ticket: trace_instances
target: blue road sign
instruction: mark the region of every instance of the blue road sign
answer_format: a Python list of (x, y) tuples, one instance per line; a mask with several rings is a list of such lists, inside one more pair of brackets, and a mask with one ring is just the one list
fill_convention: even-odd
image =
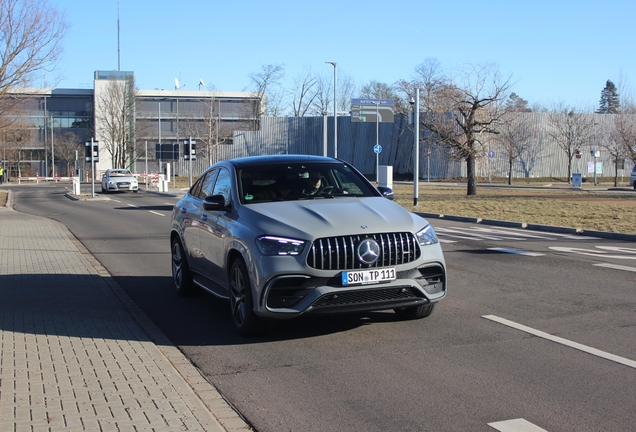
[(374, 148), (374, 152), (378, 154), (381, 153), (382, 149), (382, 146), (380, 145), (375, 145)]

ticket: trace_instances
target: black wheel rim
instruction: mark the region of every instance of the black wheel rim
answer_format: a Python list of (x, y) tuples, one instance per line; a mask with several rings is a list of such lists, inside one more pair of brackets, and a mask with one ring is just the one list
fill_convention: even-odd
[(245, 288), (245, 280), (242, 272), (238, 267), (234, 267), (232, 271), (231, 280), (231, 288), (230, 297), (232, 316), (234, 322), (237, 327), (242, 327), (244, 323), (246, 310)]
[(183, 258), (181, 248), (177, 242), (173, 243), (172, 264), (172, 270), (173, 278), (176, 288), (179, 289), (181, 288), (183, 279)]

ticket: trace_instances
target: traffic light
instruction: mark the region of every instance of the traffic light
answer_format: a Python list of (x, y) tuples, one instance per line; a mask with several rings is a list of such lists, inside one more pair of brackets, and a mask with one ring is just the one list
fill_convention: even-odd
[(190, 160), (190, 155), (192, 160), (196, 160), (196, 141), (191, 139), (189, 140), (185, 140), (184, 143), (184, 150), (183, 152), (185, 161), (186, 160)]
[(85, 145), (85, 158), (86, 162), (99, 162), (99, 148), (98, 141), (92, 141), (93, 147), (92, 153), (91, 150), (91, 142), (86, 142)]

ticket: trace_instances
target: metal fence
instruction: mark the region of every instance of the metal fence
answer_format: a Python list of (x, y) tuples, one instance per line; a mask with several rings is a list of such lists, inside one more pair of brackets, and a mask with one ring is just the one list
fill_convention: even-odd
[[(219, 160), (258, 155), (289, 154), (323, 155), (325, 151), (325, 136), (327, 137), (327, 156), (334, 156), (333, 139), (333, 117), (328, 118), (325, 135), (325, 119), (321, 117), (280, 118), (262, 117), (259, 131), (234, 131), (232, 145), (219, 145), (214, 158)], [(338, 117), (338, 142), (337, 157), (350, 163), (366, 175), (375, 176), (376, 164), (393, 166), (394, 175), (413, 176), (413, 132), (408, 126), (406, 116), (396, 115), (393, 123), (380, 123), (378, 141), (383, 149), (377, 156), (373, 149), (376, 142), (376, 123), (352, 122), (350, 117)], [(568, 163), (567, 155), (550, 136), (549, 113), (519, 113), (528, 120), (527, 127), (532, 128), (533, 138), (526, 151), (513, 163), (512, 178), (549, 177), (567, 177)], [(465, 162), (454, 158), (450, 147), (427, 140), (427, 132), (422, 130), (419, 155), (419, 178), (461, 178), (466, 176)], [(589, 152), (594, 149), (600, 150), (600, 157), (596, 160), (602, 164), (602, 177), (613, 177), (616, 172), (615, 163), (608, 151), (603, 151), (603, 144), (607, 143), (615, 119), (613, 115), (601, 114), (590, 114), (589, 120), (594, 126), (593, 136), (582, 149), (582, 159), (572, 159), (572, 173), (580, 172), (585, 177), (593, 176), (587, 169), (594, 160)], [(492, 137), (488, 137), (486, 149), (493, 157), (486, 155), (477, 161), (476, 174), (481, 177), (508, 177), (509, 162), (501, 145)], [(197, 176), (208, 167), (208, 159), (198, 158), (193, 164), (193, 175)], [(188, 161), (175, 161), (176, 174), (183, 175), (189, 173)], [(619, 177), (624, 175), (628, 176), (633, 164), (628, 162), (618, 172)]]

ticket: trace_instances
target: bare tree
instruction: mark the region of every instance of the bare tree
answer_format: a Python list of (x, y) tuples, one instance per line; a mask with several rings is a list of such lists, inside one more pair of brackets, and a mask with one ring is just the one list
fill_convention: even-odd
[(310, 108), (309, 113), (320, 116), (326, 112), (333, 111), (333, 104), (332, 100), (333, 94), (333, 76), (329, 76), (324, 73), (317, 77), (316, 90), (316, 95), (313, 100)]
[(337, 94), (338, 99), (337, 104), (337, 112), (349, 112), (351, 108), (351, 100), (357, 97), (358, 90), (354, 78), (350, 75), (339, 70), (338, 69)]
[(64, 161), (66, 165), (66, 175), (70, 176), (72, 172), (71, 167), (74, 167), (74, 162), (76, 159), (76, 151), (81, 153), (83, 156), (84, 147), (76, 134), (68, 131), (63, 132), (58, 131), (54, 131), (55, 153), (57, 162)]
[(254, 122), (254, 130), (258, 129), (258, 121), (263, 114), (268, 115), (279, 114), (281, 106), (282, 93), (278, 87), (285, 73), (283, 65), (262, 65), (260, 72), (250, 74), (249, 76), (255, 86), (255, 91), (257, 98), (256, 103), (252, 105), (251, 112), (248, 113), (250, 120)]
[(304, 71), (300, 73), (294, 81), (291, 92), (293, 116), (296, 117), (304, 117), (309, 111), (318, 95), (319, 82), (317, 77), (313, 75), (310, 68), (306, 67)]
[[(333, 78), (333, 74), (323, 73), (317, 79), (317, 83), (316, 96), (313, 101), (312, 105), (308, 112), (314, 115), (322, 115), (325, 113), (333, 113), (333, 99), (334, 93)], [(351, 76), (338, 69), (338, 71), (336, 95), (338, 99), (336, 106), (337, 112), (349, 112), (351, 107), (351, 99), (358, 97), (355, 81)]]
[(508, 184), (512, 185), (513, 170), (513, 166), (516, 161), (520, 159), (522, 154), (530, 149), (531, 142), (534, 137), (534, 133), (531, 127), (531, 120), (530, 116), (514, 111), (510, 106), (502, 118), (499, 128), (499, 133), (494, 140), (499, 143), (508, 161)]
[(47, 0), (0, 0), (0, 102), (0, 117), (11, 108), (13, 99), (4, 97), (11, 89), (29, 86), (37, 77), (41, 73), (50, 71), (56, 64), (62, 52), (62, 40), (66, 34), (68, 28), (63, 14), (53, 7), (49, 6)]
[(437, 87), (421, 94), (424, 113), (420, 117), (420, 124), (434, 135), (437, 141), (449, 145), (457, 157), (465, 161), (467, 169), (467, 195), (477, 195), (475, 161), (486, 153), (483, 139), (485, 135), (498, 133), (497, 127), (504, 113), (502, 106), (510, 86), (510, 78), (502, 78), (494, 65), (469, 66), (456, 76), (444, 79)]
[[(7, 161), (11, 161), (7, 168), (8, 172), (6, 173), (7, 177), (13, 176), (18, 177), (24, 175), (21, 171), (22, 152), (25, 147), (32, 147), (33, 135), (32, 130), (32, 125), (24, 123), (23, 119), (19, 119), (11, 122), (2, 130), (3, 145), (4, 145), (2, 157)], [(31, 173), (30, 170), (25, 175), (38, 174), (46, 174), (44, 173)]]
[(566, 155), (568, 163), (567, 172), (568, 178), (568, 182), (571, 182), (572, 166), (572, 161), (578, 151), (579, 153), (582, 147), (589, 143), (593, 135), (593, 131), (594, 123), (590, 119), (588, 115), (576, 108), (561, 105), (557, 105), (553, 111), (548, 114), (548, 134), (558, 146)]
[(186, 134), (197, 140), (197, 151), (200, 156), (207, 158), (209, 166), (216, 163), (217, 146), (226, 143), (228, 133), (221, 131), (221, 123), (217, 103), (213, 98), (202, 101), (204, 112), (201, 114), (197, 113), (195, 118), (188, 118), (184, 119)]
[(614, 120), (613, 130), (611, 134), (611, 139), (616, 142), (617, 146), (622, 149), (622, 155), (630, 159), (634, 162), (636, 162), (636, 114), (627, 113), (623, 111), (616, 116)]
[(123, 168), (130, 167), (139, 153), (135, 151), (134, 108), (136, 94), (134, 77), (130, 76), (123, 80), (113, 79), (109, 80), (95, 107), (95, 116), (102, 128), (97, 132), (111, 158), (113, 168)]
[(616, 118), (611, 126), (610, 131), (601, 131), (601, 136), (605, 137), (600, 141), (600, 145), (610, 156), (615, 169), (614, 180), (614, 187), (618, 186), (618, 171), (620, 168), (620, 164), (623, 163), (626, 158), (632, 158), (622, 140), (619, 131), (618, 118)]

